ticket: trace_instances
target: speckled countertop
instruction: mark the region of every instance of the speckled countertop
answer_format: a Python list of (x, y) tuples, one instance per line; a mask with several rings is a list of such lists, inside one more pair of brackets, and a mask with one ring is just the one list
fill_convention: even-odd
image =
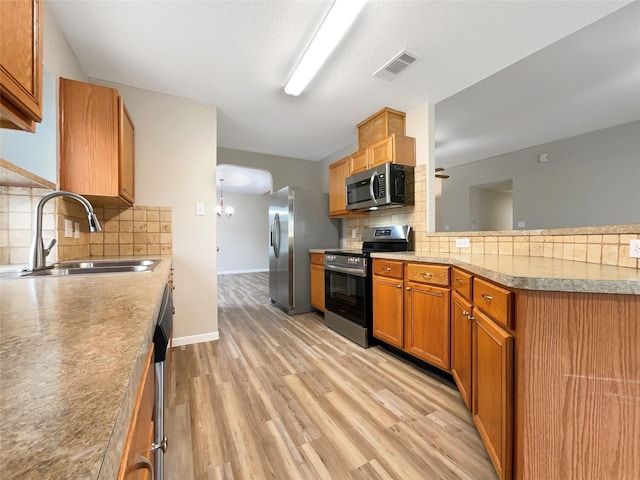
[(153, 272), (117, 273), (52, 277), (36, 277), (0, 280), (0, 452), (0, 475), (2, 479), (110, 479), (116, 478), (126, 434), (147, 354), (152, 345), (155, 320), (171, 263), (170, 257), (153, 257), (163, 259)]
[(446, 264), (459, 267), (467, 271), (494, 281), (508, 287), (520, 289), (577, 292), (625, 294), (640, 294), (640, 270), (636, 269), (541, 257), (474, 254), (404, 252), (400, 253), (372, 253), (371, 257)]

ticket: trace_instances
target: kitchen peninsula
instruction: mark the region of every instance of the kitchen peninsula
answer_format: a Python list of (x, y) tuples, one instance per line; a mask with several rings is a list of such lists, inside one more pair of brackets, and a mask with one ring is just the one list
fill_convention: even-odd
[(154, 256), (163, 260), (150, 272), (0, 279), (0, 376), (2, 383), (0, 402), (0, 441), (2, 452), (0, 463), (1, 478), (39, 479), (44, 478), (113, 479), (117, 476), (136, 397), (150, 349), (158, 310), (170, 271), (171, 257)]
[[(472, 401), (465, 399), (500, 479), (577, 478), (637, 478), (640, 473), (640, 389), (640, 349), (640, 269), (592, 264), (559, 259), (510, 255), (405, 252), (372, 254), (375, 272), (377, 261), (397, 263), (404, 267), (404, 275), (397, 276), (398, 296), (406, 289), (404, 308), (393, 319), (385, 318), (386, 327), (400, 333), (395, 336), (410, 354), (416, 340), (425, 342), (429, 332), (423, 332), (422, 319), (411, 313), (414, 308), (425, 310), (426, 295), (433, 291), (429, 279), (412, 279), (411, 271), (439, 268), (447, 270), (446, 285), (437, 291), (451, 293), (451, 370), (455, 380), (456, 351), (461, 352), (468, 362), (466, 380), (473, 388), (460, 388), (464, 396), (471, 390)], [(461, 326), (468, 337), (462, 351), (456, 344), (459, 335), (455, 325)], [(465, 284), (466, 293), (460, 295), (458, 285)]]

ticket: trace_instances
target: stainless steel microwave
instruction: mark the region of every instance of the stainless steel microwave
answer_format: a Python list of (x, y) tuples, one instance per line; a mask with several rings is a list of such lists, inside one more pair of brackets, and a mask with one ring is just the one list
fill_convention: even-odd
[(372, 210), (384, 208), (407, 206), (414, 204), (414, 167), (389, 163), (378, 166), (346, 178), (346, 209), (351, 210)]

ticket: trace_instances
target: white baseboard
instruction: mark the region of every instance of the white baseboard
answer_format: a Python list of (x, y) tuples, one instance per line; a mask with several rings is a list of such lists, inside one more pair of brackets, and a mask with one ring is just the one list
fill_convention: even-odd
[(253, 269), (241, 270), (221, 271), (217, 272), (218, 275), (234, 274), (245, 273), (253, 273), (264, 272), (268, 272), (269, 270), (268, 268), (264, 268), (262, 269)]
[(172, 346), (174, 347), (187, 345), (207, 342), (217, 340), (219, 339), (219, 331), (210, 332), (210, 333), (188, 336), (174, 338), (172, 342)]

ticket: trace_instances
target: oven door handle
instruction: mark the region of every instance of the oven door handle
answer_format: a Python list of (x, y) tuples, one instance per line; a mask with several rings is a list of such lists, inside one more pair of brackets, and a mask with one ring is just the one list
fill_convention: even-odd
[(357, 268), (352, 268), (330, 265), (325, 265), (325, 270), (340, 273), (362, 277), (367, 277), (367, 272)]

